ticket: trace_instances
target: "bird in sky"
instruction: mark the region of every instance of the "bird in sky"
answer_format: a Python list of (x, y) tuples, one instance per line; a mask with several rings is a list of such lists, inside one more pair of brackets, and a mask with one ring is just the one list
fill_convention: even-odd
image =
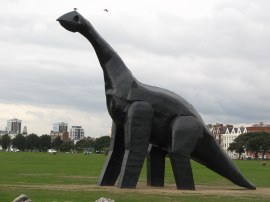
[(108, 12), (108, 9), (104, 9), (104, 11)]

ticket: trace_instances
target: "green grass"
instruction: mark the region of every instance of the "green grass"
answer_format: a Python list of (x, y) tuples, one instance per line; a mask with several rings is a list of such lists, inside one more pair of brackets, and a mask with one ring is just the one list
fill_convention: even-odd
[[(24, 152), (18, 153), (0, 152), (0, 202), (6, 202), (11, 201), (16, 197), (22, 193), (27, 195), (35, 202), (61, 202), (67, 201), (72, 202), (94, 201), (101, 197), (111, 198), (117, 201), (153, 201), (157, 202), (170, 201), (220, 201), (270, 201), (266, 196), (259, 196), (258, 194), (243, 196), (235, 196), (215, 194), (198, 194), (198, 192), (190, 192), (176, 191), (166, 193), (166, 189), (161, 192), (159, 190), (155, 192), (150, 189), (146, 192), (142, 189), (130, 190), (120, 190), (114, 187), (112, 188), (95, 186), (105, 159), (105, 155), (62, 154), (53, 155), (48, 153), (28, 153)], [(261, 161), (235, 161), (242, 173), (259, 188), (270, 188), (270, 161), (263, 167)], [(192, 162), (195, 183), (197, 187), (204, 186), (210, 186), (227, 187), (237, 190), (239, 188), (227, 180), (214, 173), (198, 163)], [(170, 189), (176, 190), (174, 179), (169, 161), (170, 160), (166, 159), (165, 187), (174, 187)], [(146, 183), (146, 170), (144, 165), (139, 181), (144, 187)]]
[(12, 182), (18, 183), (22, 183), (29, 184), (27, 183), (52, 184), (64, 184), (68, 183), (73, 184), (85, 184), (94, 183), (92, 179), (88, 178), (73, 178), (71, 179), (67, 176), (91, 176), (98, 177), (100, 171), (103, 163), (105, 159), (105, 155), (87, 155), (87, 156), (80, 154), (60, 154), (54, 155), (47, 153), (6, 153), (0, 152), (0, 184), (4, 184)]

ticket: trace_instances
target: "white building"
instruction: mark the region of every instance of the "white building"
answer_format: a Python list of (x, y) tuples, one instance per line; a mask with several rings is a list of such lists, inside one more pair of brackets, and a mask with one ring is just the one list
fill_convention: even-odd
[(80, 126), (72, 126), (70, 130), (70, 139), (74, 141), (75, 143), (80, 140), (84, 138), (84, 129)]
[(240, 127), (238, 128), (228, 124), (227, 125), (223, 125), (223, 124), (218, 123), (214, 125), (210, 124), (209, 123), (208, 127), (210, 131), (214, 136), (217, 141), (224, 150), (228, 155), (229, 157), (233, 159), (238, 158), (238, 154), (234, 152), (229, 151), (228, 149), (230, 145), (240, 134), (247, 133), (247, 129), (244, 127)]
[(240, 134), (247, 133), (247, 131), (245, 127), (236, 128), (232, 127), (234, 128), (227, 128), (224, 134), (223, 135), (223, 142), (222, 146), (223, 148), (226, 152), (230, 158), (234, 159), (239, 158), (238, 153), (233, 152), (228, 150), (228, 149), (230, 145)]

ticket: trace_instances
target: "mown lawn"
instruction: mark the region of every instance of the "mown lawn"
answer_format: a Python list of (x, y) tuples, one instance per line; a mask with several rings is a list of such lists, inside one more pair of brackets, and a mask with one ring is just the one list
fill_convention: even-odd
[[(174, 179), (168, 158), (166, 164), (166, 168), (165, 189), (151, 189), (145, 186), (146, 182), (146, 170), (144, 166), (139, 181), (139, 188), (135, 190), (120, 190), (115, 187), (99, 187), (95, 185), (106, 157), (103, 155), (90, 154), (92, 155), (74, 154), (60, 154), (54, 155), (47, 153), (34, 153), (20, 152), (16, 153), (4, 152), (0, 152), (0, 202), (9, 202), (22, 193), (27, 194), (34, 202), (46, 202), (55, 201), (53, 202), (72, 201), (94, 201), (101, 197), (111, 198), (117, 201), (178, 201), (244, 201), (270, 201), (266, 196), (261, 196), (257, 194), (237, 195), (238, 187), (199, 164), (194, 162), (192, 164), (196, 187), (214, 187), (218, 187), (225, 190), (232, 189), (234, 194), (202, 194), (197, 192), (177, 191), (174, 184)], [(236, 163), (244, 175), (259, 188), (270, 188), (270, 161), (266, 162), (267, 166), (262, 166), (262, 161), (236, 161)]]

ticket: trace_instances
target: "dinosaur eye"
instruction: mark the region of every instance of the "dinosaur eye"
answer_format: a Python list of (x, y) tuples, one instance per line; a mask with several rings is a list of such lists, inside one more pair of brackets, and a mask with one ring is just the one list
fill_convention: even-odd
[(79, 21), (79, 16), (77, 15), (76, 16), (75, 15), (73, 19), (76, 23), (77, 22)]

